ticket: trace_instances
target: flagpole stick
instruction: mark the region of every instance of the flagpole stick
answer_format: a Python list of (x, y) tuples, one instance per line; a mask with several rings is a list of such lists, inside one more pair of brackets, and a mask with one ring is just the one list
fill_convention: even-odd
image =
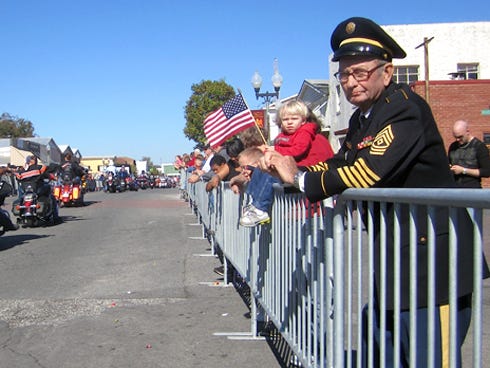
[[(255, 126), (257, 129), (265, 145), (269, 145), (268, 144), (257, 122), (254, 116), (254, 122)], [(251, 111), (245, 99), (242, 94), (240, 89), (238, 87), (238, 91), (242, 97), (243, 100), (249, 111), (251, 112)]]

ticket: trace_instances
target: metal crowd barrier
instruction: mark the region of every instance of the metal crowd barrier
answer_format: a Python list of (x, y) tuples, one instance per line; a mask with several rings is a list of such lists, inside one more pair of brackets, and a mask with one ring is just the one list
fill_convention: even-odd
[[(410, 208), (410, 237), (411, 271), (416, 270), (417, 222), (430, 221), (427, 244), (430, 248), (434, 244), (433, 211), (439, 207), (448, 207), (449, 239), (451, 260), (450, 285), (450, 367), (456, 366), (456, 272), (457, 255), (455, 246), (459, 235), (455, 230), (456, 208), (466, 208), (472, 221), (474, 232), (474, 284), (471, 338), (467, 335), (463, 366), (481, 367), (490, 365), (490, 357), (482, 356), (483, 302), (482, 292), (483, 210), (490, 208), (490, 190), (437, 189), (349, 189), (333, 201), (309, 203), (303, 194), (285, 194), (282, 188), (276, 188), (270, 223), (247, 229), (239, 225), (241, 209), (248, 197), (234, 194), (226, 183), (209, 193), (205, 191), (205, 183), (200, 182), (187, 187), (191, 205), (202, 223), (204, 231), (211, 242), (223, 255), (225, 270), (231, 265), (247, 283), (251, 292), (251, 337), (258, 336), (258, 323), (265, 319), (272, 322), (295, 354), (299, 365), (306, 367), (348, 367), (375, 366), (372, 358), (364, 363), (361, 358), (362, 333), (362, 312), (367, 304), (368, 330), (372, 330), (373, 321), (374, 271), (374, 218), (381, 218), (381, 233), (386, 230), (388, 217), (393, 206), (395, 235), (399, 231), (398, 210), (406, 203)], [(400, 355), (400, 331), (396, 324), (394, 330), (394, 355), (397, 362)], [(434, 312), (434, 278), (429, 277), (429, 315)], [(427, 367), (433, 367), (435, 350), (433, 338), (429, 337)], [(425, 332), (416, 330), (414, 314), (411, 314), (410, 334), (412, 347), (417, 335)], [(398, 277), (393, 280), (382, 280), (387, 275), (381, 271), (382, 289), (389, 282), (394, 282), (395, 290), (401, 286)], [(415, 310), (414, 298), (416, 294), (415, 276), (412, 271), (411, 312)], [(434, 269), (437, 255), (429, 251), (428, 269)], [(417, 218), (416, 214), (419, 207), (427, 208), (427, 218)], [(386, 249), (380, 252), (382, 271), (386, 266)], [(429, 317), (429, 336), (433, 336), (435, 320)], [(399, 269), (400, 250), (395, 252), (395, 270)], [(415, 353), (412, 349), (409, 364), (415, 368)], [(382, 360), (387, 350), (382, 342), (379, 353)], [(372, 357), (373, 338), (369, 334), (368, 347)], [(399, 296), (395, 301), (395, 311), (400, 311)], [(378, 301), (381, 308), (386, 302), (382, 294)], [(381, 327), (386, 326), (386, 320), (381, 317)], [(386, 243), (381, 235), (381, 245)], [(395, 314), (395, 324), (399, 322)]]

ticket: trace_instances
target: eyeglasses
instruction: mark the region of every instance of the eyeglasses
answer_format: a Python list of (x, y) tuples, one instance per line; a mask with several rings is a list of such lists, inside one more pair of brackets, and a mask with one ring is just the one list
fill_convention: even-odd
[(369, 79), (373, 72), (382, 67), (386, 65), (386, 63), (382, 63), (373, 68), (369, 70), (360, 69), (356, 69), (351, 72), (336, 72), (334, 75), (338, 81), (342, 83), (346, 83), (351, 75), (353, 76), (355, 80), (359, 82), (366, 81)]

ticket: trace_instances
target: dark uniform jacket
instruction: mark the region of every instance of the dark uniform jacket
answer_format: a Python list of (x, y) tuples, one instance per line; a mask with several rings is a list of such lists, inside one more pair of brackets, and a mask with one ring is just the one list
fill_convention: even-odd
[[(406, 85), (399, 85), (391, 83), (373, 107), (366, 123), (361, 128), (359, 108), (351, 117), (346, 138), (339, 152), (331, 159), (322, 164), (307, 168), (308, 172), (305, 177), (305, 195), (313, 202), (341, 192), (348, 188), (391, 187), (396, 188), (450, 188), (455, 186), (442, 139), (428, 104)], [(449, 273), (448, 226), (447, 221), (437, 221), (436, 276), (436, 303), (443, 304), (448, 302), (449, 289), (448, 282)], [(461, 222), (470, 228), (458, 246), (458, 295), (463, 296), (472, 292), (473, 242), (469, 220), (465, 212), (461, 210)], [(417, 254), (418, 268), (417, 274), (418, 302), (419, 307), (427, 305), (427, 236), (426, 227), (422, 219), (417, 228), (418, 244)], [(401, 299), (402, 309), (409, 308), (409, 234), (408, 211), (405, 207), (402, 212), (401, 257)], [(387, 309), (393, 309), (393, 264), (392, 229), (393, 217), (388, 218), (387, 276)], [(484, 278), (489, 276), (488, 268), (484, 260)], [(443, 218), (445, 210), (438, 210), (437, 218)], [(379, 230), (379, 223), (375, 220), (375, 231)], [(379, 272), (375, 272), (378, 286), (379, 284)], [(376, 263), (376, 271), (380, 268)]]

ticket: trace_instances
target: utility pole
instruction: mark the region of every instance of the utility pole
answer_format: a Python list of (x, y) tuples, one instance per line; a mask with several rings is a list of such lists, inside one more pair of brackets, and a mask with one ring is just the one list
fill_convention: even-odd
[(429, 40), (427, 37), (424, 37), (424, 40), (422, 44), (418, 45), (415, 49), (417, 49), (423, 46), (424, 46), (424, 56), (425, 78), (425, 95), (427, 103), (430, 104), (429, 87), (429, 56), (428, 45), (434, 38), (435, 37), (431, 37)]

